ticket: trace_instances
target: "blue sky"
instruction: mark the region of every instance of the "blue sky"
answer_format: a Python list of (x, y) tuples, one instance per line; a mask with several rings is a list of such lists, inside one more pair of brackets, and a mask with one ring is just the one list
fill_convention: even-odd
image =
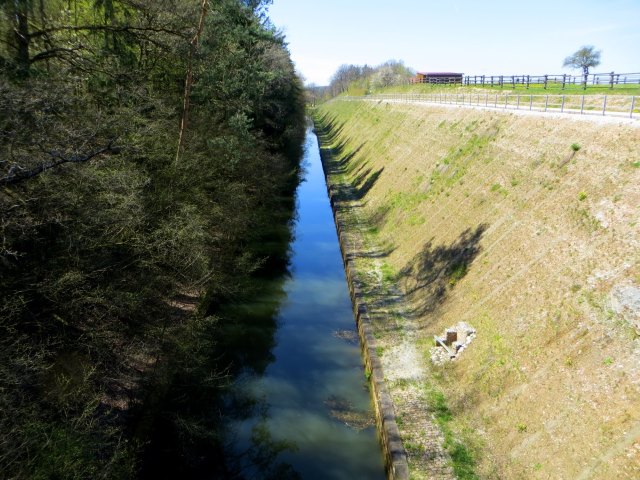
[(269, 9), (269, 15), (275, 25), (285, 32), (294, 63), (308, 83), (326, 84), (339, 65), (346, 63), (377, 65), (389, 59), (403, 60), (406, 65), (422, 71), (453, 71), (468, 74), (551, 74), (572, 72), (562, 68), (563, 59), (583, 45), (593, 45), (602, 52), (602, 63), (593, 72), (640, 72), (640, 0), (540, 0), (528, 2), (494, 0), (274, 0)]

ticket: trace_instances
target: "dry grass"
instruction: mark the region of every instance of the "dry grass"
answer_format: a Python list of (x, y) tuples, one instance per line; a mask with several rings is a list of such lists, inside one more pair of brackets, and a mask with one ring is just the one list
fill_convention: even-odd
[[(402, 286), (407, 302), (406, 318), (412, 319), (416, 346), (422, 351), (426, 367), (431, 336), (463, 320), (478, 330), (477, 338), (456, 363), (443, 368), (430, 367), (430, 378), (445, 392), (456, 432), (469, 434), (475, 445), (483, 445), (476, 471), (486, 478), (640, 478), (640, 340), (633, 324), (639, 312), (622, 316), (611, 309), (611, 291), (622, 286), (640, 287), (640, 167), (640, 134), (637, 128), (562, 119), (517, 116), (506, 113), (419, 106), (336, 101), (322, 106), (320, 114), (333, 123), (334, 147), (339, 160), (347, 158), (345, 177), (362, 190), (360, 216), (369, 220), (361, 234), (390, 253), (382, 261), (388, 278)], [(387, 329), (381, 344), (393, 344), (393, 332)]]

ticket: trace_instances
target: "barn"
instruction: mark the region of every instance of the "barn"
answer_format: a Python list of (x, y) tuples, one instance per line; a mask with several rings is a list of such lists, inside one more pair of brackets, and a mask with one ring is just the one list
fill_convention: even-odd
[(463, 81), (463, 73), (447, 72), (417, 72), (416, 76), (412, 78), (412, 83), (419, 83), (442, 84), (461, 84)]

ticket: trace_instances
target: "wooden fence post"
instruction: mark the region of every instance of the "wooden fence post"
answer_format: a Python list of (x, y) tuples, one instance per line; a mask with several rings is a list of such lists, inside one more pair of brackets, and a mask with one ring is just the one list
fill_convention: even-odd
[(562, 90), (566, 89), (565, 88), (566, 80), (566, 74), (563, 74), (562, 86)]
[(547, 89), (548, 77), (548, 75), (544, 75), (544, 89)]
[(526, 88), (529, 89), (530, 81), (530, 77), (531, 76), (527, 75), (526, 80)]
[(614, 81), (614, 72), (611, 72), (610, 75), (610, 88), (613, 89)]

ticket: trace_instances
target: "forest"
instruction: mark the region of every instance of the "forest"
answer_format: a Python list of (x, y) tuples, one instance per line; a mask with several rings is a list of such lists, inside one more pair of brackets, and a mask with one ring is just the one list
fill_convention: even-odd
[[(295, 73), (283, 35), (270, 23), (262, 0), (0, 0), (0, 469), (3, 478), (147, 478), (162, 470), (188, 479), (207, 472), (209, 478), (244, 477), (225, 455), (225, 440), (216, 406), (225, 385), (238, 370), (225, 350), (235, 320), (225, 313), (225, 306), (256, 294), (253, 279), (285, 265), (305, 125), (302, 83)], [(265, 477), (272, 453), (279, 448), (258, 432)], [(171, 444), (153, 441), (161, 430)], [(176, 458), (156, 461), (170, 450)]]

